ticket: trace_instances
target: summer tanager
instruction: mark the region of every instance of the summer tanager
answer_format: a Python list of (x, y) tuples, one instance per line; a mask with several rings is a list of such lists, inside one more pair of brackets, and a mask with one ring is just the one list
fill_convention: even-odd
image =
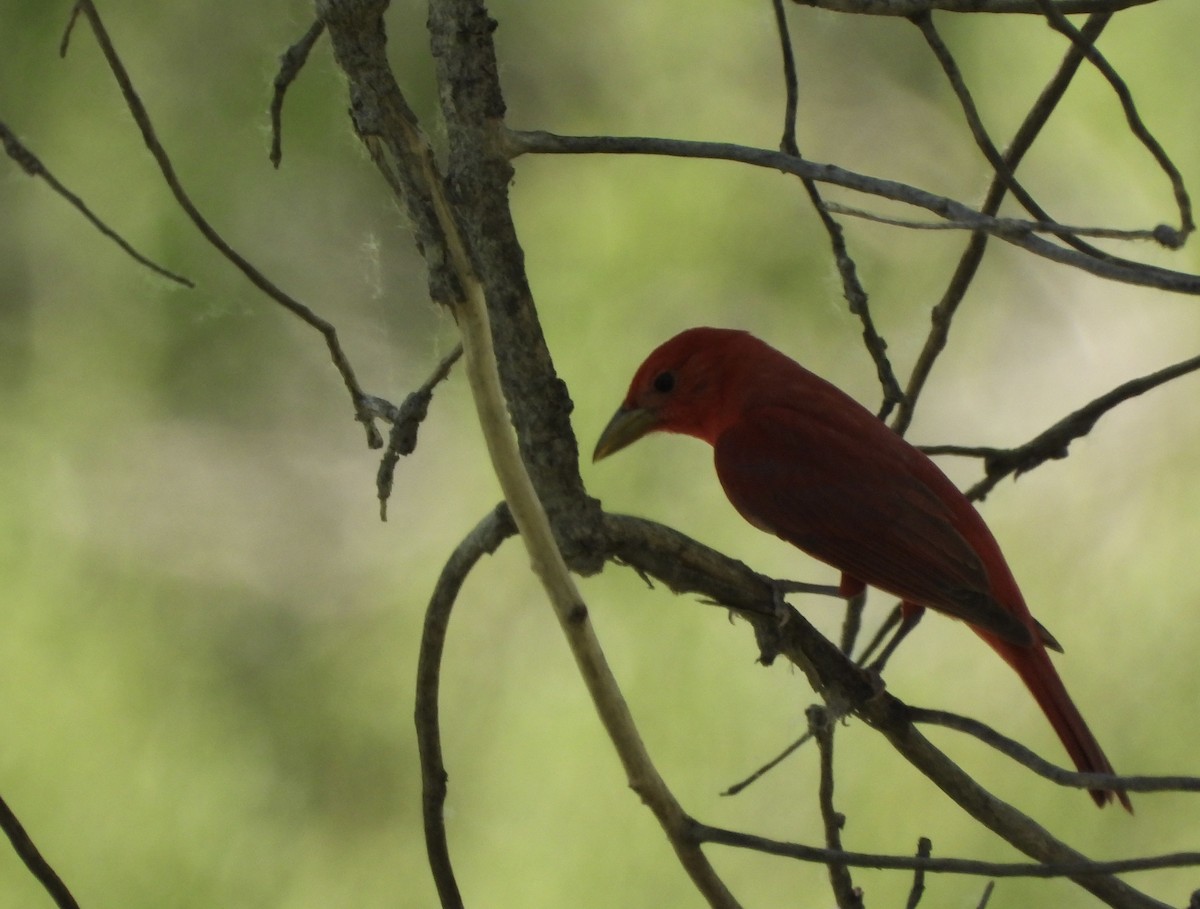
[[(1059, 646), (1033, 618), (993, 536), (973, 505), (933, 462), (848, 395), (747, 332), (696, 327), (677, 335), (652, 352), (635, 374), (624, 402), (597, 442), (594, 460), (605, 457), (655, 430), (690, 435), (714, 445), (716, 473), (731, 503), (745, 519), (842, 572), (842, 590), (862, 589), (863, 583), (898, 597), (910, 615), (928, 607), (965, 621), (1014, 669), (1036, 699), (1080, 772), (1113, 773), (1110, 763), (1069, 696), (1046, 651)], [(1116, 796), (1128, 810), (1131, 802), (1122, 791), (1092, 790), (1092, 798), (1102, 806)]]

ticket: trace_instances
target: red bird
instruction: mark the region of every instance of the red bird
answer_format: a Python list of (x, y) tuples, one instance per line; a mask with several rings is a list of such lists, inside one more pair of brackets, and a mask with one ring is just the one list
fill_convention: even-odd
[[(1112, 774), (1112, 766), (1065, 689), (1045, 649), (1058, 646), (1032, 616), (996, 541), (974, 506), (928, 457), (907, 442), (851, 397), (747, 332), (693, 327), (657, 347), (636, 372), (624, 402), (599, 439), (593, 458), (598, 461), (655, 430), (690, 435), (714, 445), (716, 473), (732, 505), (754, 526), (778, 536), (843, 573), (842, 590), (869, 585), (900, 598), (910, 615), (926, 606), (967, 622), (1017, 673), (1040, 705), (1079, 771)], [(1101, 807), (1115, 796), (1130, 811), (1130, 801), (1123, 791), (1093, 790), (1090, 795)]]

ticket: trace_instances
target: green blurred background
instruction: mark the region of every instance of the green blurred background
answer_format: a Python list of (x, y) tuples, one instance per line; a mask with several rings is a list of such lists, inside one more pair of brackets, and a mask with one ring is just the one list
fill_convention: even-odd
[[(377, 520), (375, 465), (319, 337), (259, 296), (195, 235), (164, 189), (89, 34), (80, 26), (65, 62), (55, 53), (69, 3), (0, 0), (0, 116), (54, 172), (142, 251), (200, 283), (187, 292), (145, 272), (7, 160), (0, 174), (0, 789), (86, 908), (434, 906), (421, 833), (412, 710), (414, 668), (424, 604), (446, 554), (498, 497), (461, 375), (439, 389), (417, 453), (400, 465), (388, 524)], [(278, 54), (308, 27), (309, 4), (150, 4), (111, 0), (100, 7), (185, 184), (219, 231), (279, 284), (334, 322), (367, 390), (399, 401), (455, 342), (454, 325), (428, 302), (407, 226), (347, 127), (345, 88), (322, 41), (287, 101), (283, 169), (269, 167), (266, 109)], [(875, 406), (879, 395), (816, 222), (792, 179), (720, 163), (574, 157), (519, 160), (512, 200), (548, 339), (576, 403), (575, 428), (588, 451), (646, 350), (677, 329), (702, 322), (749, 327)], [(1120, 408), (1061, 461), (999, 488), (984, 507), (1034, 610), (1068, 648), (1057, 665), (1120, 771), (1200, 773), (1195, 564), (1200, 436), (1194, 377)], [(451, 628), (443, 694), (452, 847), (468, 906), (699, 906), (650, 815), (627, 788), (518, 544), (511, 542), (470, 577)], [(769, 3), (583, 5), (511, 0), (492, 5), (512, 125), (578, 133), (650, 134), (777, 145), (783, 100)], [(756, 667), (752, 637), (720, 610), (651, 590), (625, 570), (583, 582), (602, 639), (655, 757), (687, 808), (709, 823), (819, 844), (811, 748), (736, 799), (717, 796), (800, 733), (812, 694), (797, 672)], [(919, 443), (1016, 444), (1117, 383), (1197, 353), (1198, 301), (1108, 284), (996, 245), (971, 293), (909, 436)], [(988, 179), (945, 85), (911, 24), (791, 10), (802, 80), (801, 147), (812, 157), (974, 201)], [(1140, 227), (1171, 218), (1167, 185), (1128, 136), (1110, 90), (1086, 71), (1021, 174), (1063, 221)], [(723, 499), (701, 444), (659, 437), (583, 473), (605, 506), (668, 521), (773, 575), (822, 580), (831, 573), (745, 525)], [(970, 822), (857, 722), (838, 737), (838, 792), (847, 848), (908, 854), (928, 834), (936, 854), (1011, 860), (1016, 854)], [(1195, 799), (1147, 795), (1132, 818), (1040, 781), (957, 736), (932, 731), (933, 738), (995, 790), (1097, 858), (1198, 848)], [(1062, 761), (1057, 740), (1013, 674), (962, 626), (934, 617), (899, 654), (886, 681), (904, 700), (970, 713)], [(1101, 43), (1194, 188), (1200, 184), (1193, 47), (1200, 7), (1158, 2), (1118, 16)], [(847, 235), (898, 371), (906, 375), (963, 238), (850, 222)], [(1008, 135), (1055, 66), (1064, 44), (1035, 19), (938, 17), (998, 138)], [(714, 849), (710, 853), (747, 907), (830, 905), (823, 868)], [(414, 106), (439, 137), (421, 6), (397, 4), (389, 16), (392, 58)], [(1004, 881), (991, 906), (1090, 905), (1070, 884)], [(0, 848), (0, 907), (50, 904), (8, 851)], [(901, 905), (909, 883), (903, 875), (856, 872), (871, 905)], [(934, 877), (928, 905), (975, 905), (982, 880)], [(1170, 903), (1183, 905), (1198, 876), (1183, 870), (1133, 879)], [(1141, 245), (1130, 251), (1185, 271), (1200, 268), (1194, 245), (1173, 257)], [(832, 634), (839, 610), (817, 601), (801, 607)], [(946, 465), (964, 484), (978, 477), (978, 464)]]

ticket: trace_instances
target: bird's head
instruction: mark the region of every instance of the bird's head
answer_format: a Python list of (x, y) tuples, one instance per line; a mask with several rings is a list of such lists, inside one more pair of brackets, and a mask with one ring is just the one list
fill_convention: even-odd
[(712, 443), (736, 417), (735, 373), (745, 362), (747, 345), (765, 345), (744, 331), (702, 327), (687, 330), (668, 340), (651, 353), (635, 373), (624, 402), (602, 433), (595, 448), (593, 460), (599, 460), (629, 445), (651, 432), (661, 431), (691, 435)]

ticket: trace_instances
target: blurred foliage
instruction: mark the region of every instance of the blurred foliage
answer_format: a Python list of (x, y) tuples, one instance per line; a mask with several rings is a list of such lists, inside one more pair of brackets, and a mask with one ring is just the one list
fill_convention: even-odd
[[(460, 375), (439, 389), (417, 453), (401, 465), (387, 525), (376, 519), (374, 464), (320, 339), (263, 299), (197, 238), (169, 198), (84, 27), (64, 61), (55, 51), (70, 4), (0, 0), (0, 116), (64, 182), (141, 250), (199, 283), (187, 292), (143, 272), (42, 186), (5, 161), (0, 180), (0, 789), (86, 907), (430, 906), (436, 901), (424, 860), (411, 706), (422, 610), (443, 558), (498, 497)], [(347, 127), (344, 87), (322, 42), (287, 100), (282, 170), (270, 169), (266, 112), (277, 56), (308, 27), (307, 3), (152, 5), (111, 0), (100, 7), (186, 186), (224, 236), (279, 283), (335, 323), (368, 391), (400, 400), (454, 342), (453, 325), (428, 303), (406, 226)], [(581, 446), (587, 451), (646, 350), (679, 327), (702, 322), (745, 325), (875, 405), (879, 394), (819, 230), (796, 185), (779, 175), (712, 162), (563, 157), (519, 160), (512, 198), (549, 341), (575, 399)], [(997, 490), (985, 509), (1036, 612), (1068, 647), (1058, 666), (1119, 770), (1197, 773), (1195, 711), (1194, 555), (1200, 434), (1193, 377), (1123, 407), (1061, 461)], [(518, 546), (511, 542), (470, 578), (452, 628), (443, 689), (453, 846), (469, 906), (669, 906), (698, 904), (651, 818), (628, 791)], [(666, 135), (777, 145), (783, 91), (769, 3), (585, 6), (524, 0), (492, 4), (512, 125), (568, 132)], [(624, 571), (584, 582), (600, 632), (653, 752), (687, 807), (709, 822), (816, 844), (814, 753), (803, 752), (736, 800), (716, 796), (801, 731), (811, 691), (786, 667), (756, 668), (752, 639), (718, 610), (647, 589)], [(1116, 383), (1197, 352), (1197, 302), (1107, 284), (996, 246), (969, 298), (911, 432), (916, 442), (1017, 443)], [(791, 9), (801, 73), (801, 147), (809, 156), (975, 200), (988, 175), (918, 34), (907, 22), (859, 19)], [(1169, 217), (1167, 186), (1128, 137), (1111, 91), (1086, 71), (1021, 175), (1062, 220), (1142, 226)], [(668, 521), (770, 573), (816, 580), (829, 572), (743, 524), (723, 500), (701, 445), (664, 437), (584, 473), (607, 506)], [(839, 797), (848, 849), (909, 853), (928, 834), (938, 855), (1016, 857), (961, 816), (869, 732), (852, 722), (839, 738)], [(1013, 675), (959, 625), (931, 618), (888, 671), (888, 685), (904, 699), (978, 715), (1057, 760), (1058, 743)], [(1194, 806), (1181, 797), (1141, 797), (1133, 819), (1033, 779), (972, 743), (933, 733), (966, 767), (1086, 852), (1106, 857), (1195, 848)], [(1182, 170), (1200, 186), (1191, 46), (1200, 8), (1159, 2), (1118, 16), (1101, 42)], [(851, 222), (847, 236), (899, 372), (906, 374), (963, 239)], [(1033, 18), (938, 17), (989, 122), (1003, 138), (1053, 71), (1064, 44)], [(714, 850), (715, 860), (747, 907), (828, 903), (824, 869)], [(421, 7), (396, 4), (389, 17), (392, 59), (414, 106), (440, 142)], [(1070, 884), (1002, 882), (992, 906), (1083, 904)], [(12, 856), (0, 849), (0, 906), (48, 904)], [(941, 877), (930, 881), (930, 905), (975, 904), (983, 882)], [(900, 905), (909, 883), (900, 874), (857, 873), (873, 905)], [(1177, 871), (1139, 879), (1153, 894), (1182, 905), (1196, 875)], [(1136, 252), (1195, 271), (1196, 253)], [(832, 633), (838, 610), (816, 602), (804, 609)], [(967, 481), (977, 465), (947, 465)]]

